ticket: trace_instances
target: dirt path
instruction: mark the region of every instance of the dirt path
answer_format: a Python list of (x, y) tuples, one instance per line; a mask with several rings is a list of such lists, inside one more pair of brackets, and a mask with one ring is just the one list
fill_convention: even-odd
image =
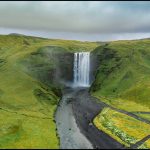
[(142, 112), (138, 111), (140, 112), (137, 111), (135, 112), (131, 112), (133, 113), (146, 114), (150, 114), (150, 112)]

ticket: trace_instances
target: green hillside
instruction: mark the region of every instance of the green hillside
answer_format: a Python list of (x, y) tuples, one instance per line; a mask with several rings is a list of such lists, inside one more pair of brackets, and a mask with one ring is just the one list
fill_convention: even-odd
[(91, 92), (93, 95), (116, 107), (130, 111), (150, 111), (150, 39), (142, 39), (144, 40), (121, 41), (116, 41), (108, 43), (102, 46), (97, 47), (92, 53), (98, 56), (99, 66), (96, 75), (96, 79), (93, 84), (91, 88)]
[[(149, 120), (150, 116), (150, 39), (142, 39), (144, 40), (121, 41), (117, 41), (106, 43), (105, 45), (97, 47), (92, 53), (95, 56), (97, 56), (98, 62), (98, 68), (96, 74), (95, 80), (92, 85), (90, 89), (91, 94), (109, 105), (119, 109), (131, 112), (140, 117)], [(142, 139), (148, 135), (149, 135), (149, 124), (140, 121), (134, 118), (109, 108), (104, 108), (102, 112), (94, 118), (93, 122), (96, 127), (100, 130), (104, 131), (119, 142), (125, 145), (125, 147), (129, 147)], [(149, 149), (149, 140), (140, 146)]]
[(61, 89), (62, 85), (58, 87), (59, 81), (56, 85), (54, 80), (52, 79), (50, 74), (57, 70), (58, 64), (58, 60), (53, 57), (59, 53), (64, 54), (72, 53), (74, 51), (80, 50), (90, 51), (97, 47), (97, 43), (82, 42), (76, 41), (55, 40), (40, 38), (18, 35), (4, 35), (0, 37), (0, 148), (59, 148), (59, 140), (57, 136), (56, 130), (56, 126), (54, 120), (54, 113), (61, 95), (60, 87)]

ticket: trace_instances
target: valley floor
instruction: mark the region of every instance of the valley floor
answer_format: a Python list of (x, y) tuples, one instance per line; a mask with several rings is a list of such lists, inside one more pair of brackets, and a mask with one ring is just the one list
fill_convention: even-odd
[[(127, 119), (132, 121), (132, 119), (138, 122), (146, 128), (147, 126), (149, 129), (149, 121), (126, 111), (121, 111), (123, 110), (116, 109), (104, 103), (93, 97), (89, 94), (88, 89), (74, 89), (74, 92), (67, 90), (69, 96), (69, 92), (71, 94), (65, 102), (73, 111), (73, 113), (74, 114), (70, 113), (75, 116), (76, 122), (81, 132), (92, 144), (94, 148), (98, 148), (100, 149), (107, 148), (111, 148), (115, 149), (115, 148), (119, 149), (130, 148), (137, 148), (149, 139), (149, 131), (147, 132), (147, 136), (143, 134), (143, 138), (141, 134), (140, 140), (138, 139), (133, 143), (127, 143), (123, 142), (117, 138), (113, 135), (113, 137), (110, 133), (105, 130), (99, 129), (94, 122), (94, 120), (98, 114), (104, 110), (104, 109), (108, 108), (117, 113), (119, 113), (122, 115), (126, 115)], [(70, 132), (70, 133), (74, 132), (69, 127), (67, 130), (67, 126), (64, 126), (66, 130), (65, 134)], [(84, 148), (80, 145), (79, 146), (75, 145), (74, 149), (75, 148)], [(69, 139), (70, 141), (74, 134), (70, 134), (70, 137)], [(65, 142), (65, 138), (61, 138), (63, 144)], [(80, 139), (80, 136), (76, 136), (76, 141), (78, 141), (77, 139)], [(61, 137), (63, 137), (64, 133), (61, 132)], [(61, 120), (63, 120), (64, 121), (62, 117)]]

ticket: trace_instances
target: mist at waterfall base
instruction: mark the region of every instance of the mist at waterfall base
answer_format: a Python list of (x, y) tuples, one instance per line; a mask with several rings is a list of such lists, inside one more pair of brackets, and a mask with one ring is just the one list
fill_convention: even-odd
[(76, 52), (78, 53), (74, 53), (74, 64), (73, 73), (74, 71), (73, 78), (73, 87), (89, 87), (90, 85), (90, 52)]

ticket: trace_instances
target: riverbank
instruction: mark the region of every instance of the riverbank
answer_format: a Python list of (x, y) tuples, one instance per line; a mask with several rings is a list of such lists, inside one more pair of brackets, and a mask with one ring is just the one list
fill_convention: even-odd
[(73, 101), (72, 102), (73, 113), (75, 117), (77, 123), (80, 129), (81, 133), (83, 133), (88, 139), (92, 144), (94, 148), (103, 149), (107, 149), (111, 148), (116, 149), (122, 149), (125, 147), (107, 134), (102, 131), (98, 130), (92, 123), (95, 116), (105, 107), (106, 107), (105, 103), (101, 102), (97, 103), (95, 98), (94, 98), (88, 93), (88, 89), (79, 89), (81, 90), (77, 90)]

